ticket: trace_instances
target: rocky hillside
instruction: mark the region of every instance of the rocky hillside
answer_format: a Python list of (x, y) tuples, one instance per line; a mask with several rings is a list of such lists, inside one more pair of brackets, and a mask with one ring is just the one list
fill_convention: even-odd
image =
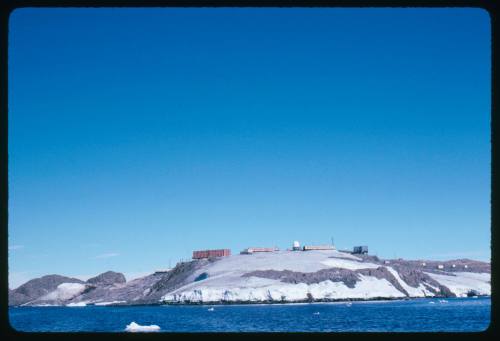
[(382, 260), (372, 256), (360, 256), (332, 250), (319, 251), (284, 251), (238, 255), (216, 259), (208, 259), (179, 263), (170, 271), (156, 273), (127, 282), (122, 274), (110, 271), (99, 275), (84, 282), (77, 279), (54, 275), (32, 280), (14, 290), (9, 291), (9, 305), (55, 305), (82, 306), (92, 304), (98, 305), (236, 303), (310, 302), (315, 301), (390, 299), (417, 297), (447, 297), (483, 295), (490, 295), (490, 264), (466, 259), (443, 262), (398, 259)]

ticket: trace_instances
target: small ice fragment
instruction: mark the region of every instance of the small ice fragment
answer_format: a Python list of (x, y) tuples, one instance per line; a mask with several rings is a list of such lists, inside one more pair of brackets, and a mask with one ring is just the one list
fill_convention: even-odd
[(212, 307), (207, 310), (209, 311), (214, 311), (214, 308)]
[(138, 324), (134, 322), (132, 322), (128, 325), (127, 325), (125, 330), (129, 332), (147, 332), (156, 331), (160, 330), (160, 327), (156, 325), (145, 325), (143, 326)]
[(312, 314), (317, 315), (321, 314), (319, 313), (321, 312), (315, 312)]

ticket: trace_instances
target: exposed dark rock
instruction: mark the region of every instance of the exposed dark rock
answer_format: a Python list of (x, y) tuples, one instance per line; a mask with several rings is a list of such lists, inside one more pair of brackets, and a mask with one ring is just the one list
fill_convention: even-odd
[(126, 281), (125, 276), (121, 273), (111, 271), (107, 271), (107, 272), (102, 273), (95, 277), (88, 279), (87, 282), (88, 283), (98, 286), (103, 286), (117, 284), (125, 283)]
[(348, 288), (354, 288), (356, 283), (360, 280), (358, 274), (375, 277), (379, 279), (386, 279), (401, 292), (408, 296), (408, 294), (393, 275), (384, 267), (380, 267), (375, 269), (364, 269), (352, 270), (340, 268), (333, 268), (320, 270), (316, 272), (309, 273), (295, 272), (287, 270), (280, 271), (274, 270), (262, 270), (249, 272), (243, 275), (245, 277), (253, 276), (279, 280), (282, 282), (295, 284), (300, 283), (304, 283), (308, 284), (317, 283), (328, 280), (335, 282), (343, 282)]
[(78, 279), (57, 275), (47, 275), (40, 278), (33, 279), (29, 281), (17, 288), (9, 292), (9, 305), (21, 305), (39, 298), (55, 290), (57, 286), (63, 283), (84, 283), (83, 281)]
[[(90, 302), (113, 302), (124, 305), (145, 304), (158, 304), (162, 296), (189, 283), (203, 280), (208, 278), (208, 273), (204, 271), (204, 267), (220, 259), (212, 258), (178, 263), (173, 269), (166, 272), (159, 272), (126, 282), (123, 274), (109, 271), (92, 278), (85, 282), (78, 279), (55, 275), (50, 275), (31, 280), (14, 290), (9, 290), (9, 305), (16, 305), (44, 303), (64, 305), (69, 303)], [(341, 282), (350, 288), (354, 288), (362, 275), (387, 280), (398, 290), (408, 297), (408, 293), (394, 275), (386, 268), (389, 266), (396, 270), (401, 278), (407, 285), (416, 288), (422, 285), (435, 295), (439, 297), (452, 297), (456, 296), (446, 287), (430, 277), (427, 273), (436, 273), (453, 276), (457, 271), (490, 273), (490, 264), (471, 260), (455, 260), (446, 262), (428, 261), (408, 261), (400, 259), (390, 260), (388, 264), (374, 256), (368, 255), (358, 255), (361, 259), (360, 263), (367, 262), (378, 264), (378, 268), (368, 268), (353, 270), (342, 268), (330, 268), (310, 273), (289, 271), (267, 270), (252, 271), (242, 275), (275, 279), (285, 283), (302, 283), (311, 284), (329, 280), (333, 282)], [(38, 300), (43, 296), (55, 290), (61, 283), (80, 283), (86, 286), (82, 293), (70, 299)], [(470, 290), (468, 296), (478, 296), (476, 291)], [(319, 300), (309, 296), (305, 301)], [(438, 269), (437, 264), (443, 264), (445, 269)], [(271, 296), (268, 303), (275, 303)], [(328, 299), (319, 299), (320, 301), (332, 301)], [(280, 301), (286, 301), (284, 295)]]
[(179, 263), (160, 280), (153, 285), (151, 289), (150, 295), (156, 296), (160, 295), (160, 296), (169, 291), (174, 290), (185, 284), (187, 278), (204, 265), (208, 262), (212, 262), (214, 260), (209, 260), (201, 259), (187, 262), (183, 262)]
[[(249, 272), (243, 275), (245, 277), (253, 276), (278, 280), (287, 283), (304, 283), (308, 284), (317, 283), (328, 280), (335, 282), (343, 282), (348, 288), (354, 288), (356, 284), (360, 279), (358, 275), (371, 276), (380, 279), (385, 279), (391, 283), (397, 290), (409, 297), (409, 294), (401, 285), (394, 275), (385, 266), (381, 266), (377, 268), (370, 268), (353, 270), (337, 268), (326, 269), (310, 273), (295, 272), (287, 270), (280, 271), (274, 270), (262, 270)], [(448, 297), (456, 297), (447, 287), (440, 284), (428, 275), (419, 270), (411, 269), (405, 269), (399, 266), (397, 271), (403, 281), (413, 287), (417, 287), (422, 283), (430, 291), (439, 296)]]
[(294, 272), (289, 270), (284, 270), (280, 271), (276, 270), (259, 270), (250, 272), (243, 275), (245, 277), (255, 276), (259, 277), (279, 280), (282, 282), (295, 284), (300, 283), (304, 283), (308, 284), (317, 283), (328, 280), (335, 282), (342, 282), (350, 288), (354, 288), (355, 284), (358, 279), (355, 273), (351, 270), (339, 268), (330, 268), (311, 273)]
[(378, 279), (385, 279), (391, 283), (395, 288), (407, 296), (409, 296), (409, 293), (403, 288), (399, 282), (389, 270), (385, 267), (382, 266), (375, 269), (371, 268), (365, 269), (361, 269), (355, 270), (356, 273), (361, 274), (368, 276), (376, 277)]
[(467, 293), (467, 297), (479, 296), (479, 293), (475, 290), (469, 290)]
[(208, 274), (205, 272), (203, 272), (203, 273), (197, 276), (194, 280), (195, 282), (203, 280), (207, 278), (208, 278)]

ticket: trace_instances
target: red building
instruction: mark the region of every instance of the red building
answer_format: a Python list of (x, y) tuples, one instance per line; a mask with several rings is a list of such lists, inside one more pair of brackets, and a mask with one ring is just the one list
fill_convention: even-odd
[(230, 256), (231, 252), (230, 253), (230, 249), (217, 249), (215, 250), (211, 250), (193, 251), (193, 259), (199, 259), (217, 257), (221, 257)]

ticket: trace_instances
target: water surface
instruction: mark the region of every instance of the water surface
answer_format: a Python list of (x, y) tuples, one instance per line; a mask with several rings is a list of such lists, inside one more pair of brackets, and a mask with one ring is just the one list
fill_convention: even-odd
[(405, 331), (409, 332), (430, 331), (444, 331), (459, 332), (482, 331), (488, 328), (490, 321), (491, 301), (489, 297), (478, 298), (422, 299), (394, 301), (379, 301), (343, 303), (325, 303), (299, 304), (188, 306), (170, 305), (161, 306), (115, 307), (92, 306), (82, 307), (17, 307), (9, 308), (10, 324), (19, 331), (81, 332), (123, 332), (126, 326), (133, 321), (141, 325), (159, 325), (162, 332), (296, 332), (301, 331), (312, 332)]

